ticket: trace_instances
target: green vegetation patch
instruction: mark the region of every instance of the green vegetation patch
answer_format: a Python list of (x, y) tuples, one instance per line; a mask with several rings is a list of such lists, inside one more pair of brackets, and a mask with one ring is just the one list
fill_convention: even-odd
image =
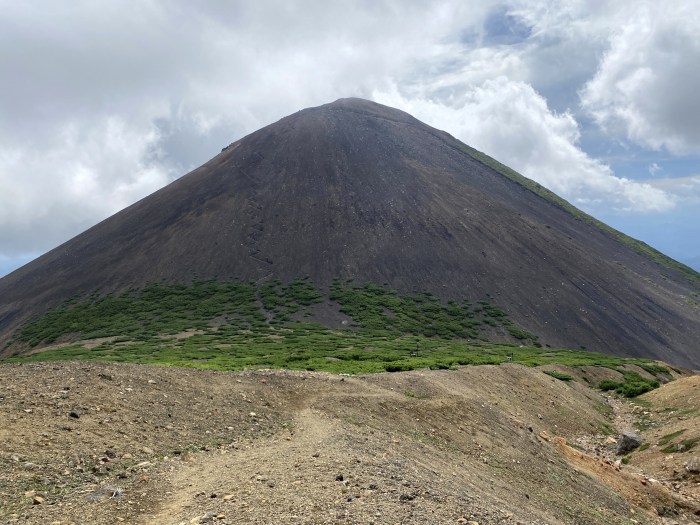
[(544, 373), (556, 379), (567, 382), (574, 380), (573, 376), (569, 375), (570, 374), (562, 373), (557, 371), (553, 371), (545, 370)]
[(278, 281), (260, 286), (243, 282), (196, 281), (191, 284), (152, 284), (140, 290), (134, 290), (120, 295), (108, 294), (100, 297), (96, 294), (82, 299), (76, 298), (25, 325), (14, 340), (34, 348), (40, 344), (50, 344), (62, 338), (69, 338), (86, 340), (111, 337), (119, 337), (127, 340), (146, 341), (150, 338), (177, 334), (189, 331), (210, 331), (223, 325), (228, 330), (263, 330), (269, 327), (268, 315), (271, 311), (278, 322), (287, 321), (289, 315), (322, 299), (308, 279), (297, 279), (284, 286)]
[[(536, 337), (513, 324), (502, 309), (485, 301), (443, 303), (429, 293), (402, 295), (373, 284), (357, 286), (335, 280), (327, 293), (319, 292), (308, 279), (296, 279), (288, 283), (274, 281), (266, 283), (199, 281), (189, 284), (156, 284), (119, 295), (111, 294), (76, 298), (25, 325), (12, 342), (18, 346), (33, 347), (64, 341), (64, 345), (26, 356), (12, 357), (5, 362), (65, 360), (92, 360), (151, 364), (224, 370), (238, 370), (246, 368), (278, 368), (346, 373), (397, 372), (423, 368), (450, 369), (463, 365), (498, 364), (510, 361), (528, 366), (547, 365), (619, 367), (629, 363), (648, 364), (652, 361), (642, 359), (628, 360), (598, 353), (540, 347)], [(352, 319), (352, 326), (337, 331), (308, 320), (312, 317), (311, 306), (321, 301), (329, 301)], [(512, 336), (518, 344), (493, 343), (487, 340), (488, 334), (496, 332), (506, 336), (515, 331), (524, 338)], [(565, 373), (559, 379), (570, 380)]]
[(694, 448), (700, 440), (700, 437), (694, 437), (692, 438), (686, 439), (678, 443), (671, 444), (660, 450), (665, 453), (670, 453), (685, 452), (690, 450)]
[(686, 430), (687, 429), (682, 429), (675, 432), (668, 434), (664, 436), (659, 439), (657, 444), (660, 446), (664, 446), (677, 437), (678, 437), (683, 434)]
[(622, 381), (608, 380), (600, 381), (599, 388), (604, 391), (609, 391), (613, 390), (627, 398), (635, 397), (659, 387), (659, 380), (654, 380), (646, 379), (636, 372), (628, 371), (622, 371), (623, 377)]
[(335, 280), (331, 286), (330, 299), (340, 304), (340, 311), (352, 317), (357, 327), (361, 329), (389, 335), (408, 334), (421, 335), (427, 337), (474, 339), (481, 338), (485, 329), (500, 327), (512, 335), (515, 339), (536, 342), (538, 337), (514, 325), (502, 309), (485, 301), (480, 301), (473, 305), (467, 301), (459, 303), (453, 301), (443, 304), (429, 292), (410, 295), (402, 295), (373, 284), (352, 287), (344, 285), (340, 280)]
[(670, 371), (666, 367), (653, 363), (647, 364), (639, 364), (638, 366), (648, 373), (657, 377), (660, 375), (670, 376)]

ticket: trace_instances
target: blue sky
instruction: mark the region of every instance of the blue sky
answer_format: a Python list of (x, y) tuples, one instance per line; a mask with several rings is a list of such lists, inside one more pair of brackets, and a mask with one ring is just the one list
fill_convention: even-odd
[(359, 96), (397, 107), (485, 152), (549, 188), (596, 217), (700, 270), (700, 75), (700, 4), (695, 1), (463, 1), (338, 1), (187, 2), (183, 0), (70, 2), (0, 0), (0, 225), (0, 275), (5, 274), (206, 161), (227, 144), (292, 112), (348, 96)]

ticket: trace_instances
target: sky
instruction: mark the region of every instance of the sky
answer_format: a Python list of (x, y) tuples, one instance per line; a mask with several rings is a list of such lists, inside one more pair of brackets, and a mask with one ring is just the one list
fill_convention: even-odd
[(267, 1), (110, 0), (65, 2), (0, 0), (0, 277), (204, 163), (230, 143), (297, 110), (350, 96), (363, 97), (407, 111), (428, 124), (446, 131), (540, 183), (601, 220), (700, 270), (700, 1), (588, 0), (538, 1), (445, 0)]

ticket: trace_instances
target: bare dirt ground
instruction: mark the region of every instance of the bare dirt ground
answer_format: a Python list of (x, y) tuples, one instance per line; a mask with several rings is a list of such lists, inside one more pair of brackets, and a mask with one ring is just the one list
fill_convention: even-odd
[[(700, 381), (694, 377), (672, 382), (635, 403), (608, 398), (580, 382), (561, 382), (537, 370), (515, 365), (468, 367), (455, 371), (427, 371), (347, 377), (311, 372), (261, 371), (234, 373), (128, 365), (59, 362), (0, 367), (0, 523), (61, 524), (197, 524), (201, 523), (298, 524), (562, 524), (696, 523), (700, 503), (697, 480), (682, 474), (693, 450), (667, 456), (652, 445), (678, 425), (684, 425), (688, 437), (699, 429), (694, 394), (700, 395)], [(621, 431), (641, 423), (649, 428), (642, 432), (652, 447), (632, 454), (629, 465), (615, 465), (613, 438)]]

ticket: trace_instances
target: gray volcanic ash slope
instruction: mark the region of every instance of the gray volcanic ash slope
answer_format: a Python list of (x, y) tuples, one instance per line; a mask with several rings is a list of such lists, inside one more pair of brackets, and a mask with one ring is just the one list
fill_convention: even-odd
[(615, 231), (602, 226), (525, 179), (514, 176), (443, 131), (429, 127), (404, 112), (359, 99), (343, 99), (330, 104), (297, 112), (232, 144), (206, 164), (0, 280), (0, 349), (23, 321), (78, 294), (125, 290), (157, 281), (173, 282), (200, 279), (287, 280), (308, 275), (320, 289), (336, 278), (383, 284), (400, 291), (430, 291), (444, 299), (487, 299), (505, 310), (513, 321), (539, 335), (541, 343), (633, 356), (657, 357), (678, 364), (700, 367), (699, 275), (667, 259), (647, 255)]

